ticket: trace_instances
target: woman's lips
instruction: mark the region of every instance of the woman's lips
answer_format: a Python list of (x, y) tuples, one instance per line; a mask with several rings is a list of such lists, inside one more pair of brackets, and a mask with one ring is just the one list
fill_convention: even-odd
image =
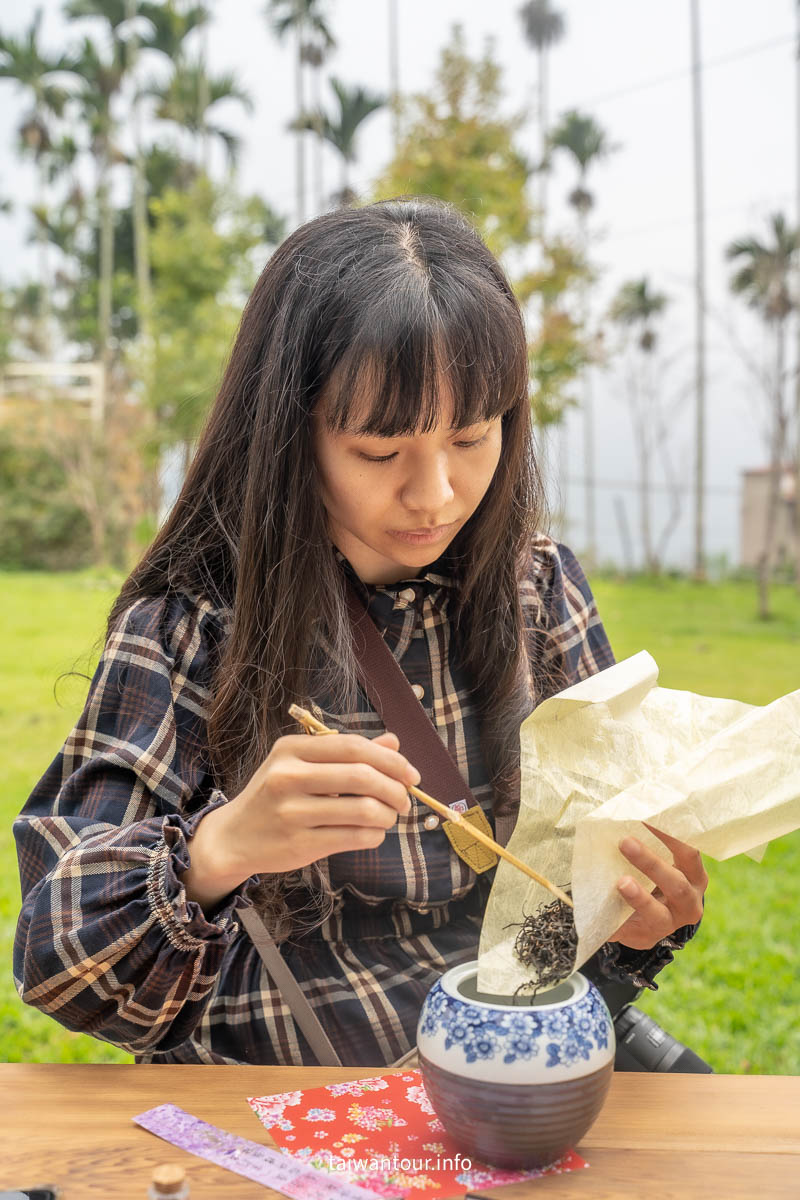
[(411, 544), (426, 544), (435, 542), (440, 540), (449, 532), (454, 529), (456, 522), (431, 529), (425, 529), (421, 531), (411, 531), (393, 530), (389, 531), (391, 536)]

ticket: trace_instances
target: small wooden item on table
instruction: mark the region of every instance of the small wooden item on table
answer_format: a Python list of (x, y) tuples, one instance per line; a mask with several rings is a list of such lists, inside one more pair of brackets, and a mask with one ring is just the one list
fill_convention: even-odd
[(180, 1166), (171, 1164), (163, 1164), (154, 1169), (148, 1194), (148, 1200), (189, 1200), (190, 1194), (189, 1185), (184, 1168)]

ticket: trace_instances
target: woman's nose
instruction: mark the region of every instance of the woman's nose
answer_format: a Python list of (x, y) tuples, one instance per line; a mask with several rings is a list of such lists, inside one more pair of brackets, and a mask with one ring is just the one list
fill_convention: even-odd
[(452, 501), (455, 495), (450, 476), (450, 467), (447, 455), (443, 454), (430, 461), (419, 461), (411, 467), (402, 492), (402, 502), (410, 509), (425, 513), (428, 517), (441, 518), (443, 522), (448, 519), (447, 507)]

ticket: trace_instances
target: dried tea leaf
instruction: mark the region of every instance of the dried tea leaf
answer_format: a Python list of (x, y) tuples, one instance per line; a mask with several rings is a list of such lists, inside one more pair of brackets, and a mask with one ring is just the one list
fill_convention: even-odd
[[(523, 965), (535, 969), (538, 978), (525, 981), (514, 991), (517, 996), (522, 990), (532, 989), (531, 993), (534, 997), (540, 990), (554, 986), (568, 977), (574, 969), (578, 940), (573, 909), (557, 898), (551, 903), (541, 905), (535, 914), (524, 916), (515, 941), (514, 954)], [(569, 888), (563, 888), (567, 894), (571, 895)]]

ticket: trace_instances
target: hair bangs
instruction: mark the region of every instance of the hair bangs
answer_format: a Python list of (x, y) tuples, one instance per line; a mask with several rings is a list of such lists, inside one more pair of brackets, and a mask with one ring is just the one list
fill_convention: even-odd
[(495, 288), (459, 288), (455, 294), (451, 277), (447, 293), (434, 298), (429, 293), (423, 298), (394, 296), (369, 312), (362, 326), (348, 342), (325, 388), (326, 423), (331, 431), (356, 435), (386, 437), (413, 436), (430, 431), (439, 424), (443, 384), (453, 407), (452, 429), (468, 428), (504, 414), (522, 402), (527, 403), (527, 350), (522, 322), (513, 300), (500, 296)]

